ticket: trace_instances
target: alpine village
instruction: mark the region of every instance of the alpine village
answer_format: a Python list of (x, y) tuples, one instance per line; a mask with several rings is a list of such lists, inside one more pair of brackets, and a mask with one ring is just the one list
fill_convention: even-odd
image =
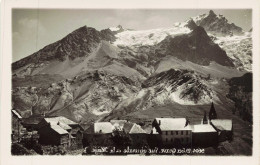
[[(63, 34), (53, 42), (49, 42), (39, 49), (12, 63), (12, 105), (9, 110), (12, 115), (12, 129), (11, 140), (11, 155), (18, 155), (152, 155), (243, 155), (247, 156), (252, 155), (253, 143), (252, 64), (252, 26), (248, 23), (246, 28), (232, 23), (232, 19), (212, 10), (205, 10), (191, 16), (187, 9), (179, 11), (186, 12), (192, 17), (183, 18), (181, 22), (173, 22), (167, 27), (154, 27), (150, 26), (144, 29), (128, 27), (123, 23), (115, 27), (110, 27), (118, 24), (105, 25), (102, 21), (103, 17), (96, 21), (101, 25), (100, 29), (96, 26), (83, 21), (72, 30)], [(52, 30), (49, 34), (54, 34), (57, 30)], [(180, 16), (172, 14), (171, 18)], [(61, 23), (60, 28), (67, 27)], [(67, 12), (81, 12), (75, 10)]]
[[(25, 150), (23, 151), (17, 151), (13, 148), (12, 154), (18, 154), (22, 152), (25, 154), (49, 154), (79, 154), (81, 151), (83, 155), (94, 154), (133, 154), (137, 153), (140, 154), (143, 152), (137, 152), (141, 149), (145, 150), (145, 154), (149, 154), (146, 152), (156, 148), (156, 153), (153, 154), (192, 154), (191, 150), (194, 148), (201, 148), (217, 147), (219, 142), (227, 141), (231, 141), (233, 136), (233, 131), (232, 120), (228, 119), (218, 119), (214, 105), (212, 102), (209, 112), (205, 112), (201, 119), (201, 123), (190, 123), (189, 118), (173, 118), (159, 117), (147, 122), (150, 128), (145, 131), (139, 123), (135, 123), (125, 120), (111, 120), (108, 122), (93, 122), (86, 130), (82, 125), (62, 116), (53, 116), (47, 117), (43, 114), (37, 118), (22, 118), (16, 110), (12, 110), (12, 143), (17, 145), (17, 150)], [(107, 150), (113, 148), (120, 152), (109, 153)], [(204, 151), (198, 151), (194, 154), (198, 154)], [(127, 147), (131, 151), (124, 151)], [(173, 148), (177, 151), (168, 151)], [(184, 150), (179, 149), (184, 148)]]

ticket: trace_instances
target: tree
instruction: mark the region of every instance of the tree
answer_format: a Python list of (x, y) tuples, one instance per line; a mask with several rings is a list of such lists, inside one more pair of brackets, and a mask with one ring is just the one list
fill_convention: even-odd
[(128, 134), (127, 134), (123, 131), (121, 131), (117, 129), (116, 128), (113, 132), (112, 140), (117, 148), (126, 148), (126, 147), (131, 145), (131, 140)]

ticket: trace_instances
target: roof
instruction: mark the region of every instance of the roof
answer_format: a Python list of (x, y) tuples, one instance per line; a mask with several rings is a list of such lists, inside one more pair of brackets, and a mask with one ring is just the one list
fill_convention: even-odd
[(41, 116), (31, 116), (28, 118), (22, 118), (22, 122), (23, 124), (32, 125), (38, 125), (36, 124), (40, 123), (40, 121), (44, 118)]
[(129, 123), (125, 123), (123, 129), (126, 133), (129, 133), (131, 130), (134, 124), (135, 123), (131, 123), (127, 122)]
[(189, 125), (185, 127), (186, 123), (186, 119), (184, 118), (156, 118), (157, 123), (160, 123), (159, 128), (160, 126), (161, 131), (176, 130), (191, 130), (191, 127)]
[(46, 117), (44, 118), (46, 122), (50, 123), (51, 124), (58, 124), (56, 123), (61, 122), (68, 125), (76, 125), (77, 123), (71, 120), (67, 119), (68, 118), (61, 116), (57, 116), (59, 117)]
[(20, 114), (15, 110), (12, 110), (12, 111), (17, 118), (21, 119), (22, 118)]
[(58, 122), (57, 125), (58, 125), (62, 128), (66, 130), (68, 130), (72, 129), (70, 126), (62, 122)]
[(113, 127), (118, 129), (121, 130), (123, 129), (125, 123), (127, 123), (127, 120), (110, 120), (110, 122), (113, 126)]
[(228, 119), (212, 119), (211, 122), (216, 128), (220, 130), (224, 130), (231, 131), (232, 129), (232, 120)]
[(140, 125), (134, 124), (131, 129), (129, 133), (130, 134), (146, 134), (146, 132), (142, 129)]
[(112, 133), (113, 129), (113, 127), (111, 123), (109, 122), (97, 122), (99, 123), (94, 123), (94, 133), (105, 133), (103, 134), (108, 133)]
[(197, 133), (213, 132), (217, 132), (213, 127), (213, 126), (209, 124), (201, 124), (197, 125), (192, 125), (193, 129), (192, 132)]
[(67, 134), (69, 133), (58, 125), (50, 125), (51, 130), (52, 129), (59, 134)]

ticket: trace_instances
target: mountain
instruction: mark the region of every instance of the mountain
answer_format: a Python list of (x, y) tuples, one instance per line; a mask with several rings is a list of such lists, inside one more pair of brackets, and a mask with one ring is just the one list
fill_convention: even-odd
[[(48, 116), (59, 115), (65, 116), (75, 121), (88, 122), (116, 117), (125, 117), (142, 111), (146, 111), (154, 107), (159, 107), (169, 104), (181, 109), (187, 106), (199, 106), (204, 107), (213, 101), (220, 107), (232, 106), (232, 101), (222, 94), (228, 93), (231, 85), (226, 82), (233, 77), (241, 76), (249, 71), (251, 55), (250, 39), (251, 35), (247, 33), (238, 36), (234, 31), (233, 36), (216, 36), (212, 33), (215, 29), (210, 29), (211, 21), (215, 19), (216, 24), (222, 25), (223, 18), (216, 16), (212, 12), (196, 19), (189, 19), (183, 22), (175, 23), (173, 27), (138, 31), (126, 29), (120, 26), (99, 31), (94, 28), (84, 26), (72, 32), (60, 40), (47, 46), (31, 55), (12, 64), (12, 87), (12, 105), (24, 118), (44, 113)], [(224, 26), (232, 26), (224, 23)], [(231, 30), (236, 28), (228, 28)], [(239, 43), (235, 48), (236, 43)]]
[(233, 23), (229, 23), (227, 19), (222, 15), (217, 15), (211, 10), (210, 9), (209, 13), (200, 15), (195, 17), (190, 18), (193, 19), (197, 26), (199, 26), (203, 27), (216, 44), (218, 44), (222, 49), (226, 51), (226, 53), (228, 56), (232, 61), (236, 68), (240, 69), (238, 70), (242, 70), (251, 71), (252, 69), (252, 39), (251, 35), (252, 29), (247, 32), (243, 31), (243, 29)]
[(174, 37), (169, 37), (164, 40), (160, 43), (160, 47), (166, 47), (166, 49), (165, 54), (169, 55), (174, 56), (184, 61), (188, 60), (189, 61), (199, 64), (204, 65), (209, 65), (211, 61), (214, 61), (224, 66), (234, 66), (232, 62), (226, 54), (226, 52), (221, 49), (218, 45), (213, 42), (212, 41), (203, 28), (199, 26), (195, 27), (193, 31), (185, 35), (182, 35)]
[[(88, 56), (98, 47), (101, 40), (107, 41), (111, 41), (115, 40), (113, 33), (109, 30), (98, 31), (93, 28), (84, 26), (74, 31), (62, 39), (56, 42), (45, 47), (37, 52), (18, 61), (13, 63), (12, 66), (13, 73), (20, 76), (23, 75), (33, 75), (37, 74), (54, 62), (58, 63), (66, 61), (72, 61), (77, 58), (86, 57)], [(72, 65), (74, 64), (69, 64)]]
[(197, 25), (202, 27), (209, 33), (211, 33), (215, 35), (224, 35), (222, 36), (231, 35), (239, 35), (243, 34), (243, 32), (242, 28), (237, 26), (233, 23), (228, 23), (228, 20), (222, 15), (216, 15), (211, 9), (208, 14), (203, 14), (192, 18)]

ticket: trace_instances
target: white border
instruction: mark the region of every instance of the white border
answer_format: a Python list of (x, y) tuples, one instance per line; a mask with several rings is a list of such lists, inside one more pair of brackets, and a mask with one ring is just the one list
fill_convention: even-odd
[[(259, 148), (260, 150), (259, 141), (260, 134), (259, 121), (260, 116), (259, 113), (259, 89), (260, 81), (259, 68), (260, 64), (259, 55), (259, 19), (259, 7), (260, 1), (256, 0), (236, 0), (232, 1), (222, 0), (156, 0), (130, 0), (126, 1), (120, 0), (89, 0), (85, 1), (81, 0), (15, 0), (2, 0), (1, 7), (1, 44), (0, 73), (2, 82), (0, 83), (1, 101), (0, 127), (1, 134), (0, 138), (1, 142), (0, 157), (0, 164), (16, 165), (27, 164), (37, 164), (41, 165), (52, 164), (67, 164), (71, 165), (76, 163), (79, 164), (95, 164), (99, 165), (106, 164), (120, 165), (125, 164), (180, 164), (198, 164), (215, 165), (223, 164), (250, 165), (259, 164)], [(210, 9), (237, 9), (246, 8), (253, 9), (253, 71), (254, 81), (253, 104), (254, 108), (253, 113), (254, 118), (253, 137), (253, 156), (198, 156), (151, 156), (147, 157), (143, 156), (19, 156), (11, 156), (10, 150), (11, 138), (11, 110), (11, 62), (12, 52), (11, 35), (12, 29), (11, 13), (12, 8), (72, 8), (76, 9), (93, 8), (148, 8), (152, 8), (156, 9), (161, 8), (170, 8), (175, 9), (180, 8), (187, 9), (191, 8)]]

